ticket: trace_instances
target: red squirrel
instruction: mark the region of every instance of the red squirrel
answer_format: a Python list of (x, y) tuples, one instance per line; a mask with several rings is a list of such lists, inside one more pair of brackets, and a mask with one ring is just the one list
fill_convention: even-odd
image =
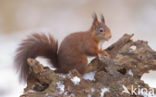
[(107, 57), (108, 56), (109, 56), (106, 51), (103, 50), (98, 48), (99, 41), (100, 42), (109, 40), (111, 37), (111, 33), (110, 29), (106, 26), (104, 17), (105, 16), (101, 15), (101, 21), (98, 21), (97, 15), (95, 13), (93, 17), (93, 22), (91, 27), (88, 31), (80, 32), (73, 33), (67, 36), (62, 42), (59, 48), (58, 47), (58, 42), (54, 39), (52, 35), (48, 35), (41, 33), (35, 33), (27, 37), (20, 45), (16, 52), (15, 60), (15, 65), (17, 69), (20, 73), (20, 79), (26, 81), (28, 77), (29, 67), (29, 66), (27, 63), (27, 59), (30, 58), (35, 58), (38, 56), (42, 56), (49, 59), (52, 65), (57, 68), (56, 72), (61, 73), (68, 73), (70, 70), (75, 69), (81, 74), (84, 74), (86, 71), (88, 63), (87, 56), (98, 56), (98, 54), (105, 53)]

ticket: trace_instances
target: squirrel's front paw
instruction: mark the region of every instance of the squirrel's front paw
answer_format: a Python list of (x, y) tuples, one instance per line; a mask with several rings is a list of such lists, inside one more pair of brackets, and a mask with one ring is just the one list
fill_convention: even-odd
[(100, 54), (102, 54), (104, 51), (105, 50), (99, 49), (98, 52)]
[(98, 56), (99, 60), (103, 62), (108, 65), (109, 64), (110, 64), (111, 59), (110, 55), (106, 52), (104, 51), (101, 55), (99, 52)]
[(98, 49), (98, 54), (99, 52), (100, 56), (104, 56), (108, 58), (110, 58), (110, 55), (104, 50), (100, 49), (99, 51)]
[(109, 54), (105, 51), (104, 50), (102, 54), (108, 58), (111, 58)]

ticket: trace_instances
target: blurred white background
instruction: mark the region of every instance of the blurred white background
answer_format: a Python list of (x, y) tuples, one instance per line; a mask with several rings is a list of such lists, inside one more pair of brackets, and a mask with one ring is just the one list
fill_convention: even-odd
[[(152, 49), (156, 50), (156, 43), (155, 45), (156, 37), (156, 0), (0, 0), (0, 74), (1, 78), (0, 83), (0, 97), (17, 97), (21, 94), (25, 84), (19, 84), (18, 77), (13, 67), (13, 58), (15, 54), (16, 49), (21, 40), (26, 38), (27, 35), (34, 32), (40, 32), (51, 33), (60, 42), (64, 37), (73, 32), (84, 31), (88, 30), (92, 22), (92, 18), (91, 16), (93, 12), (96, 12), (99, 16), (102, 12), (105, 17), (106, 23), (110, 28), (112, 32), (113, 37), (110, 41), (104, 44), (104, 48), (108, 46), (112, 43), (119, 39), (124, 33), (134, 33), (135, 35), (133, 39), (135, 40), (139, 39), (148, 41)], [(151, 71), (150, 74), (146, 74), (141, 78), (151, 86), (156, 88), (156, 72)]]

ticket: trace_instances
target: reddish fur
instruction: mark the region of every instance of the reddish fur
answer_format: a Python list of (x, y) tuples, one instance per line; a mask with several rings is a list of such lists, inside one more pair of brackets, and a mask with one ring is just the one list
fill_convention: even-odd
[[(102, 19), (103, 23), (101, 23), (98, 21), (96, 16), (95, 15), (94, 19), (91, 29), (85, 32), (81, 32), (73, 33), (69, 35), (63, 40), (57, 54), (58, 45), (57, 43), (51, 35), (46, 36), (45, 34), (37, 34), (37, 33), (30, 36), (25, 40), (22, 42), (20, 46), (17, 50), (17, 54), (15, 58), (15, 62), (17, 70), (19, 70), (21, 75), (20, 74), (20, 78), (26, 81), (28, 75), (28, 71), (29, 67), (27, 64), (27, 58), (35, 58), (38, 56), (43, 56), (50, 59), (52, 64), (56, 67), (57, 67), (57, 71), (55, 72), (66, 73), (73, 69), (77, 69), (81, 74), (84, 74), (86, 70), (88, 62), (87, 60), (87, 56), (97, 56), (99, 52), (100, 53), (103, 53), (103, 51), (98, 49), (98, 44), (100, 41), (101, 37), (104, 39), (108, 39), (112, 36), (111, 35), (109, 28), (104, 24), (104, 18)], [(103, 30), (104, 28), (105, 32), (101, 33), (96, 36), (95, 34), (95, 30), (96, 26), (100, 26), (98, 25), (103, 24)], [(103, 35), (106, 34), (106, 36)]]
[(18, 71), (20, 71), (20, 79), (26, 81), (28, 75), (28, 71), (29, 67), (27, 64), (27, 58), (36, 58), (38, 56), (43, 56), (50, 59), (52, 61), (50, 62), (54, 64), (54, 67), (57, 63), (57, 52), (58, 46), (57, 41), (55, 41), (51, 35), (46, 36), (45, 34), (40, 34), (36, 33), (29, 36), (28, 37), (28, 38), (21, 43), (19, 48), (17, 49), (17, 53), (15, 57), (15, 65)]
[(61, 44), (61, 45), (58, 52), (58, 72), (66, 73), (70, 70), (71, 70), (75, 68), (82, 74), (86, 72), (85, 71), (87, 67), (88, 62), (87, 60), (87, 56), (96, 56), (98, 52), (97, 49), (97, 47), (98, 43), (94, 40), (92, 38), (91, 34), (88, 32), (76, 32), (78, 33), (74, 33), (66, 37)]

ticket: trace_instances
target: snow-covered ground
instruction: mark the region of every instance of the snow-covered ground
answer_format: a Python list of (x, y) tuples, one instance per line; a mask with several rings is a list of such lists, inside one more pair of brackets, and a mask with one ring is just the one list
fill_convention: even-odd
[(16, 36), (12, 35), (11, 36), (5, 35), (1, 35), (0, 38), (0, 46), (1, 44), (0, 49), (0, 74), (1, 78), (0, 83), (0, 97), (19, 97), (19, 93), (20, 95), (23, 91), (24, 85), (19, 83), (18, 78), (18, 74), (17, 76), (15, 69), (14, 71), (13, 62), (14, 52), (18, 43), (17, 40)]

